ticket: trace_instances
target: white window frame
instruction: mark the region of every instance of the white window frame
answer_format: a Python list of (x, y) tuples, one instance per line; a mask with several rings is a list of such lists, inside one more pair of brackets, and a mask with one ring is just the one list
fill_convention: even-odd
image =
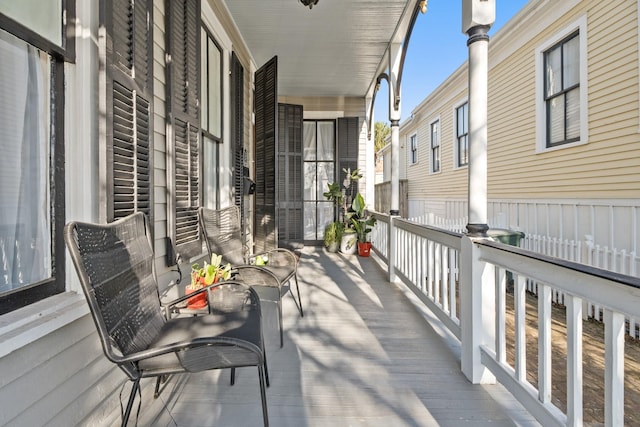
[[(453, 129), (452, 135), (453, 143), (453, 154), (454, 152), (453, 161), (453, 169), (460, 169), (467, 168), (469, 164), (460, 165), (458, 160), (459, 158), (459, 151), (457, 129), (457, 115), (458, 109), (466, 104), (468, 105), (468, 98), (466, 98), (456, 103), (455, 103), (452, 111)], [(468, 115), (467, 118), (468, 121)], [(469, 133), (466, 134), (469, 135)]]
[[(546, 40), (535, 49), (536, 83), (536, 153), (541, 153), (583, 145), (588, 143), (588, 94), (587, 65), (588, 61), (587, 54), (587, 16), (583, 15)], [(546, 108), (544, 89), (545, 80), (544, 75), (544, 56), (546, 52), (576, 31), (578, 31), (580, 62), (580, 136), (578, 141), (572, 142), (551, 147), (547, 147), (546, 137), (547, 133)]]
[[(233, 184), (233, 177), (230, 171), (232, 167), (231, 161), (232, 155), (230, 149), (231, 144), (225, 142), (231, 140), (230, 117), (230, 74), (231, 70), (230, 59), (233, 49), (233, 44), (227, 33), (221, 30), (224, 27), (212, 9), (208, 2), (201, 2), (201, 16), (202, 24), (214, 38), (221, 50), (222, 70), (222, 131), (221, 140), (224, 142), (218, 145), (218, 163), (219, 173), (217, 177), (218, 183), (218, 203), (220, 207), (225, 207), (233, 204), (233, 199), (231, 191)], [(253, 70), (245, 69), (245, 72), (253, 73)], [(203, 169), (203, 174), (208, 172)], [(205, 189), (202, 191), (209, 191)]]
[[(433, 120), (429, 124), (429, 174), (436, 174), (441, 173), (442, 169), (442, 149), (441, 145), (442, 135), (441, 137), (442, 127), (440, 117), (440, 115)], [(433, 129), (433, 125), (437, 123), (438, 125), (437, 137), (438, 157), (437, 159), (438, 163), (438, 169), (434, 171), (434, 160)]]
[(415, 132), (409, 136), (408, 144), (409, 148), (408, 152), (409, 156), (409, 162), (410, 166), (418, 164), (418, 141), (417, 132)]

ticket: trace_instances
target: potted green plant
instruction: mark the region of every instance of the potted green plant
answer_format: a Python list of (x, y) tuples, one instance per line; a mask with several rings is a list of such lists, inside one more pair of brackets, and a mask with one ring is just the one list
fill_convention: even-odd
[[(231, 265), (222, 266), (222, 255), (212, 254), (210, 264), (205, 261), (203, 267), (200, 267), (198, 263), (191, 264), (191, 283), (185, 287), (185, 294), (190, 294), (202, 288), (218, 282), (219, 279), (226, 280), (231, 276)], [(207, 294), (204, 292), (188, 299), (187, 304), (188, 308), (196, 309), (206, 307), (207, 303)]]
[(329, 201), (333, 201), (338, 210), (338, 222), (343, 221), (342, 236), (340, 243), (340, 251), (345, 254), (354, 254), (357, 248), (357, 237), (356, 232), (353, 228), (350, 218), (351, 212), (347, 212), (352, 203), (353, 193), (352, 182), (359, 180), (363, 176), (358, 169), (352, 170), (348, 168), (342, 170), (345, 174), (345, 179), (343, 180), (342, 187), (337, 183), (328, 183), (328, 191), (323, 193), (324, 197)]
[(368, 236), (376, 222), (376, 219), (372, 216), (365, 213), (366, 205), (363, 196), (358, 192), (352, 202), (352, 212), (350, 219), (357, 236), (358, 246), (358, 254), (361, 256), (369, 256), (371, 247), (371, 244), (368, 240)]
[(344, 224), (341, 222), (335, 221), (330, 223), (325, 227), (324, 236), (324, 242), (325, 246), (329, 252), (337, 252), (341, 241), (344, 227)]

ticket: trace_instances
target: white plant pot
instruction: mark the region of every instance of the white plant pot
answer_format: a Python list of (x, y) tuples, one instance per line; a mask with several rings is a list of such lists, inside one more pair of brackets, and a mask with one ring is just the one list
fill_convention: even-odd
[(340, 251), (344, 254), (351, 255), (356, 253), (357, 249), (357, 233), (343, 233), (340, 247)]

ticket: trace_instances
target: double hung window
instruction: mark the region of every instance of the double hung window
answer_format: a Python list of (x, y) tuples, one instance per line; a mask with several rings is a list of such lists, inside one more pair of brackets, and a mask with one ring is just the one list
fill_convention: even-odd
[(64, 16), (73, 21), (74, 3), (70, 2), (25, 0), (21, 2), (0, 2), (0, 98), (3, 102), (0, 111), (0, 243), (0, 315), (64, 291), (64, 247), (62, 232), (65, 220), (64, 195), (64, 62), (73, 60), (74, 53), (72, 36), (66, 37)]
[(551, 147), (577, 141), (580, 139), (580, 50), (579, 35), (577, 31), (544, 53), (544, 95), (546, 119), (546, 147)]
[(456, 109), (456, 167), (460, 167), (468, 165), (469, 148), (468, 121), (468, 101)]
[(430, 129), (431, 143), (430, 147), (431, 161), (431, 173), (436, 173), (440, 171), (440, 124), (438, 119), (430, 124)]
[(416, 164), (418, 161), (418, 147), (417, 134), (414, 134), (410, 136), (410, 160), (411, 164)]
[(201, 30), (201, 116), (201, 127), (203, 146), (203, 201), (205, 206), (215, 208), (219, 206), (219, 145), (222, 141), (222, 50), (209, 31), (203, 26)]

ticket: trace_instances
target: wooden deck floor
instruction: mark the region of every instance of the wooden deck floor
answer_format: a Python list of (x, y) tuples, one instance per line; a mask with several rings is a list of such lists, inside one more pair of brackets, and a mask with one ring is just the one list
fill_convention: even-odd
[[(275, 305), (263, 303), (268, 361), (271, 385), (267, 390), (270, 425), (275, 427), (350, 426), (527, 426), (539, 425), (500, 385), (483, 386), (470, 384), (460, 371), (459, 350), (456, 341), (443, 332), (427, 310), (416, 306), (403, 287), (386, 283), (384, 272), (375, 259), (326, 253), (322, 248), (303, 249), (299, 273), (305, 316), (300, 318), (290, 294), (284, 300), (285, 343), (279, 349)], [(257, 368), (239, 369), (235, 386), (229, 386), (229, 371), (218, 371), (174, 377), (157, 401), (144, 395), (139, 425), (191, 427), (218, 426), (262, 426)]]

